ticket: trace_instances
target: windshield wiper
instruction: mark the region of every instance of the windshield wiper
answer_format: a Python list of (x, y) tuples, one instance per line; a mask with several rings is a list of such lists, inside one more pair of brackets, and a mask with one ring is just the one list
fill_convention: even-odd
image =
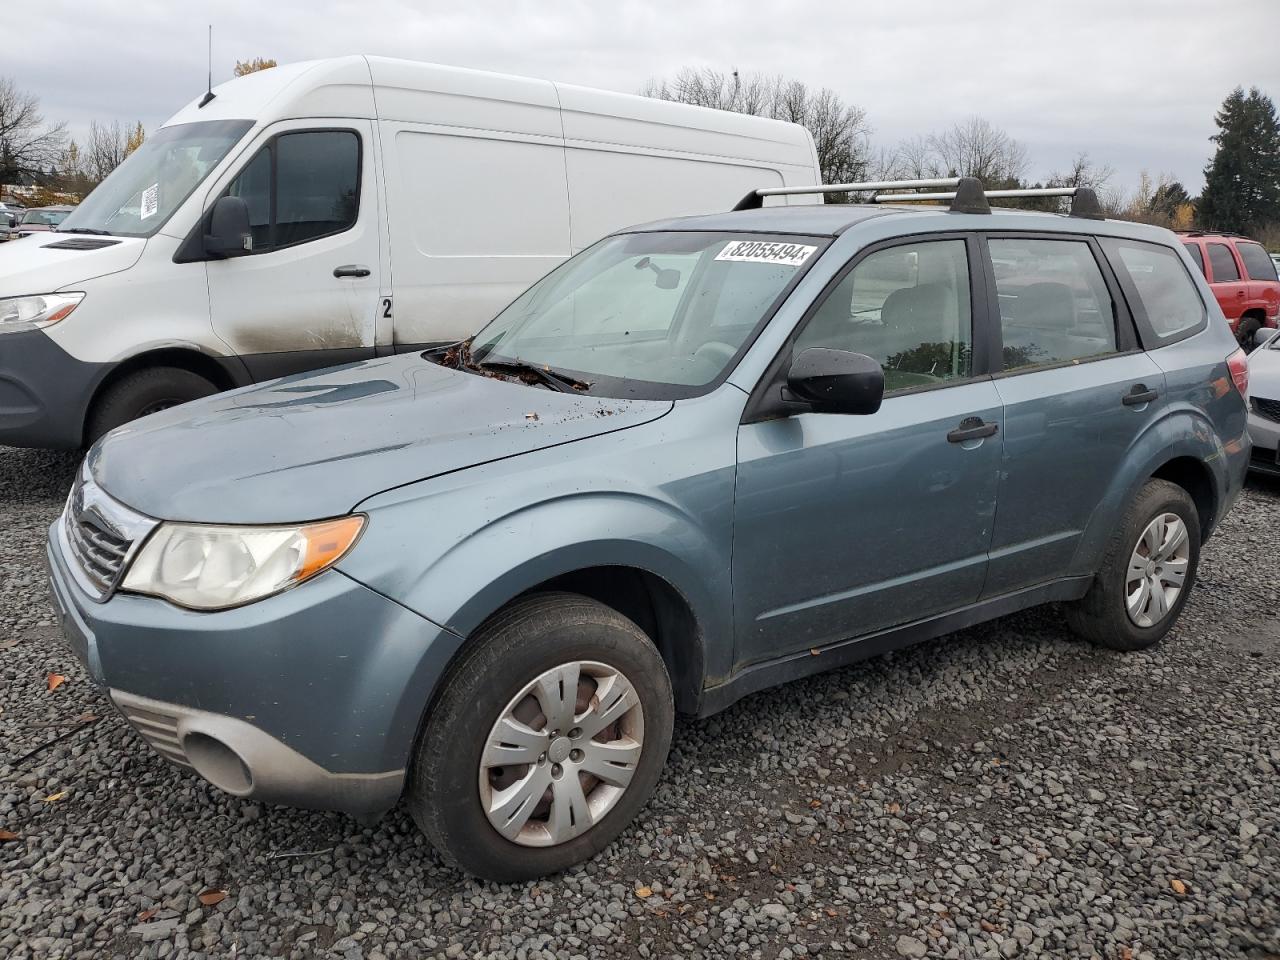
[(99, 229), (83, 227), (74, 227), (72, 228), (56, 228), (56, 232), (70, 233), (75, 234), (84, 234), (106, 236), (111, 236), (110, 231)]
[(482, 370), (505, 371), (509, 370), (518, 378), (523, 380), (526, 376), (531, 375), (548, 387), (564, 393), (584, 392), (590, 389), (590, 384), (571, 377), (544, 365), (542, 366), (518, 360), (475, 361), (474, 366)]

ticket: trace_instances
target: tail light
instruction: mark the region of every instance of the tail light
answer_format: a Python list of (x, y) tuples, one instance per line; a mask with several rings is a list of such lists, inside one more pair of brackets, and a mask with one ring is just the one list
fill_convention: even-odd
[(1238, 349), (1227, 358), (1227, 362), (1233, 383), (1242, 397), (1247, 397), (1249, 378), (1249, 369), (1247, 355), (1243, 349)]

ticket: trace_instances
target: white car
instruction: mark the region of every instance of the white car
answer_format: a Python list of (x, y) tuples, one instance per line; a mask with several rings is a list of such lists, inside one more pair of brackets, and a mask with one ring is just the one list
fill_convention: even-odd
[(1249, 355), (1249, 410), (1248, 417), (1249, 431), (1253, 446), (1250, 468), (1256, 472), (1280, 476), (1280, 371), (1280, 331), (1265, 328), (1258, 333), (1263, 345), (1255, 348)]

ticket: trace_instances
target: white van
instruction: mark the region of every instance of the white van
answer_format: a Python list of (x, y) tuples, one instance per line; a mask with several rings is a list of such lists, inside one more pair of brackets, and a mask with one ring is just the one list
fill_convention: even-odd
[[(211, 392), (309, 369), (449, 342), (468, 337), (539, 276), (613, 229), (645, 220), (728, 209), (754, 188), (820, 182), (812, 136), (798, 125), (537, 80), (382, 58), (355, 56), (280, 66), (233, 80), (188, 105), (155, 132), (53, 232), (0, 247), (0, 444), (74, 448), (131, 419)], [(814, 202), (811, 194), (781, 201)]]

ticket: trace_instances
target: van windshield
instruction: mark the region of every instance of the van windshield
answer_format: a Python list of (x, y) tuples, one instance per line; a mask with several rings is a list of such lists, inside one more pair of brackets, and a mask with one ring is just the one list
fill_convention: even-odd
[(253, 125), (251, 120), (214, 120), (163, 127), (152, 135), (89, 194), (59, 228), (59, 232), (80, 232), (139, 237), (148, 237), (158, 231), (177, 208)]
[(657, 399), (695, 396), (727, 375), (759, 329), (827, 243), (823, 238), (696, 232), (662, 232), (610, 236), (570, 260), (526, 291), (477, 335), (470, 345), (470, 358), (483, 369), (526, 364), (576, 381), (577, 388), (595, 395)]

